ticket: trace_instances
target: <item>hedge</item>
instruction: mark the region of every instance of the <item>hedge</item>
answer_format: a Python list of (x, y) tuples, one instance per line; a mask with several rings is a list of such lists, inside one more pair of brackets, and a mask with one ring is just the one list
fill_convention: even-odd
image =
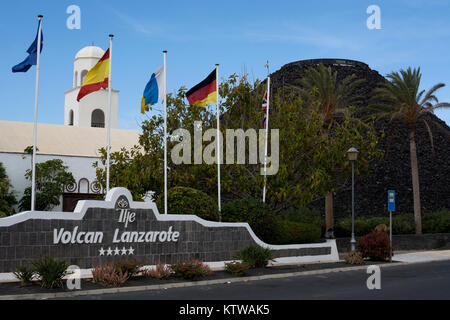
[(292, 244), (313, 243), (319, 241), (321, 237), (322, 232), (321, 227), (315, 224), (309, 223), (304, 223), (292, 221), (281, 218), (276, 218), (275, 221), (274, 235), (274, 239), (273, 244)]
[(258, 237), (265, 242), (271, 244), (295, 244), (316, 242), (320, 239), (322, 232), (322, 223), (319, 212), (305, 208), (294, 209), (288, 210), (277, 215), (272, 214), (267, 205), (259, 199), (250, 198), (246, 198), (227, 203), (222, 208), (222, 220), (225, 222), (247, 222)]
[[(423, 233), (450, 233), (450, 209), (443, 209), (433, 213), (426, 213), (422, 215), (422, 229)], [(394, 212), (392, 221), (393, 225), (393, 234), (415, 234), (415, 222), (413, 214), (395, 214)], [(379, 224), (385, 224), (389, 227), (389, 217), (363, 218), (355, 218), (355, 236), (362, 236), (370, 232)], [(351, 236), (351, 217), (347, 217), (337, 222), (335, 226), (335, 237), (347, 237)]]
[(273, 241), (273, 231), (274, 221), (273, 217), (269, 212), (268, 206), (259, 199), (251, 198), (242, 199), (231, 201), (222, 206), (222, 222), (244, 222), (248, 223), (257, 236), (262, 240), (269, 243)]
[[(177, 214), (196, 215), (203, 219), (211, 221), (219, 221), (219, 213), (218, 206), (215, 200), (205, 193), (196, 189), (185, 187), (175, 187), (168, 190), (168, 214)], [(162, 194), (156, 202), (156, 204), (160, 212), (164, 211), (164, 197)]]

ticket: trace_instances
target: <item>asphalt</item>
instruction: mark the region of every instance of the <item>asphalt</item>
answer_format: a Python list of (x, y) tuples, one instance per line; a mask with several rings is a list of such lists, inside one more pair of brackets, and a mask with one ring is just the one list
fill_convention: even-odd
[(192, 287), (172, 288), (134, 292), (67, 298), (71, 300), (85, 299), (96, 300), (179, 300), (187, 301), (194, 300), (226, 300), (230, 301), (243, 300), (261, 301), (268, 300), (450, 300), (450, 260), (434, 262), (401, 264), (395, 266), (381, 267), (380, 288), (369, 290), (367, 286), (368, 278), (372, 275), (367, 273), (367, 267), (349, 271), (310, 274), (268, 279), (257, 281), (245, 281), (216, 285), (205, 285)]

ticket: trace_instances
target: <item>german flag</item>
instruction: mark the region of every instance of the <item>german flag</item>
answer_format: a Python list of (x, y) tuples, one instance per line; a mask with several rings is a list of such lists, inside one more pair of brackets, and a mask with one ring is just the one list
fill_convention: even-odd
[(218, 99), (217, 98), (217, 89), (216, 70), (213, 70), (207, 78), (188, 91), (186, 95), (190, 105), (193, 105), (201, 107), (205, 107), (211, 103), (217, 103)]
[(92, 69), (86, 75), (81, 88), (77, 97), (77, 101), (79, 101), (85, 96), (93, 92), (98, 91), (103, 88), (103, 89), (107, 89), (109, 84), (110, 50), (108, 49), (104, 55)]

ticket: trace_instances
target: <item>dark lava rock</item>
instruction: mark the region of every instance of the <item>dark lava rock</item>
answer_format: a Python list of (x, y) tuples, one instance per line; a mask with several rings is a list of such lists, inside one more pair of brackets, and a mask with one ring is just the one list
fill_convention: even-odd
[[(388, 215), (387, 208), (387, 190), (396, 190), (396, 213), (413, 213), (413, 200), (408, 131), (405, 125), (400, 125), (388, 138), (390, 129), (387, 121), (380, 121), (376, 123), (376, 129), (384, 129), (386, 133), (386, 138), (380, 140), (380, 145), (386, 152), (384, 160), (380, 162), (371, 162), (369, 175), (356, 177), (355, 182), (355, 216), (379, 216)], [(419, 121), (416, 133), (416, 140), (418, 156), (421, 205), (423, 214), (445, 208), (450, 208), (450, 129), (444, 122), (431, 113), (426, 117), (433, 135), (435, 152), (433, 155), (429, 134), (423, 122)], [(287, 64), (271, 75), (274, 91), (286, 85), (297, 85), (302, 73), (309, 67), (321, 63), (328, 65), (338, 72), (338, 82), (350, 75), (355, 74), (357, 78), (361, 78), (366, 80), (357, 93), (363, 97), (363, 105), (368, 103), (372, 90), (386, 79), (376, 71), (369, 68), (367, 64), (357, 61), (341, 59), (316, 59), (312, 60), (303, 60)], [(334, 200), (334, 211), (336, 219), (351, 216), (351, 177), (347, 186), (341, 190), (336, 192)], [(309, 205), (324, 212), (324, 197), (313, 202)]]

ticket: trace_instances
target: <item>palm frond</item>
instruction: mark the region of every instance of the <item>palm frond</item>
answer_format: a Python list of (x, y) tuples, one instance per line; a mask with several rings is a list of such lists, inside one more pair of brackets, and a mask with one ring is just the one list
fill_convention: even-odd
[(435, 85), (426, 93), (427, 94), (423, 97), (422, 101), (417, 100), (421, 105), (427, 102), (429, 102), (429, 100), (431, 100), (437, 103), (438, 101), (437, 97), (434, 94), (437, 90), (445, 86), (445, 84), (443, 83), (439, 83)]
[(423, 124), (424, 123), (429, 135), (430, 140), (432, 149), (433, 156), (435, 156), (435, 151), (434, 147), (433, 136), (432, 132), (428, 123), (425, 119), (422, 119)]

